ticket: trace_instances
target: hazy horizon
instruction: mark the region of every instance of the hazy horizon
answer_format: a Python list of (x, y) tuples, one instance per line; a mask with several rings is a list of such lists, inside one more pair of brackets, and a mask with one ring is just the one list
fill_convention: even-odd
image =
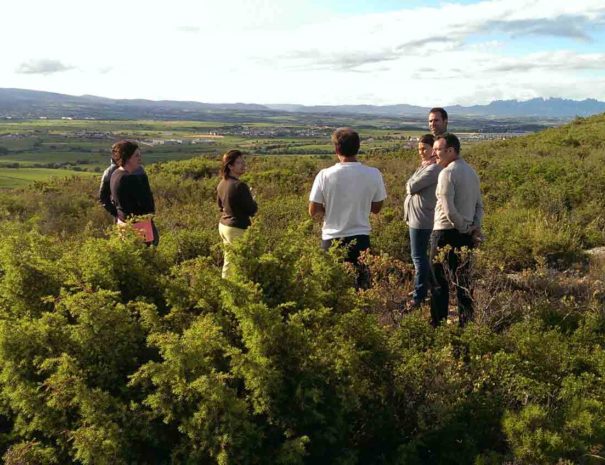
[[(304, 104), (296, 102), (257, 102), (249, 101), (227, 102), (206, 102), (197, 100), (151, 99), (136, 97), (114, 98), (103, 95), (87, 94), (78, 94), (57, 92), (40, 89), (10, 88), (0, 88), (6, 90), (42, 92), (46, 92), (73, 97), (90, 97), (114, 100), (126, 100), (135, 101), (140, 100), (160, 102), (165, 101), (202, 103), (203, 104), (228, 105), (242, 105), (277, 106), (300, 106), (304, 107), (325, 106), (360, 106), (383, 107), (403, 105), (407, 105), (425, 108), (432, 108), (428, 105), (414, 105), (404, 102), (381, 104), (368, 103), (364, 104), (336, 104), (332, 105), (326, 104)], [(459, 106), (466, 107), (486, 105), (500, 101), (515, 101), (519, 103), (528, 102), (535, 99), (542, 99), (546, 101), (559, 99), (580, 102), (587, 100), (595, 100), (600, 103), (605, 103), (605, 101), (590, 98), (584, 99), (566, 99), (559, 97), (534, 97), (523, 100), (519, 99), (510, 99), (494, 100), (482, 104), (470, 105), (463, 105), (454, 103), (445, 107)]]

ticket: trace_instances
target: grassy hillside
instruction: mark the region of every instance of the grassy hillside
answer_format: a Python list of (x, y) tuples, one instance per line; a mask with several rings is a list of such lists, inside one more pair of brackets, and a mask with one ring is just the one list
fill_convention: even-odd
[(560, 260), (567, 264), (578, 258), (579, 250), (603, 244), (605, 225), (605, 115), (585, 119), (579, 119), (563, 127), (508, 141), (474, 146), (467, 156), (478, 169), (489, 210), (486, 222), (487, 230), (491, 232), (491, 250), (508, 266), (527, 266), (539, 258), (544, 258), (551, 262)]
[(108, 217), (95, 201), (98, 179), (86, 177), (58, 180), (0, 193), (0, 443), (6, 464), (267, 464), (600, 464), (605, 458), (605, 263), (587, 260), (582, 249), (605, 244), (605, 115), (515, 140), (474, 145), (463, 154), (480, 173), (486, 206), (486, 245), (474, 256), (476, 322), (461, 331), (454, 323), (435, 330), (428, 325), (428, 308), (406, 315), (400, 304), (411, 288), (412, 270), (402, 213), (405, 181), (417, 165), (417, 155), (409, 150), (365, 158), (383, 172), (389, 196), (383, 212), (373, 221), (372, 289), (358, 294), (351, 289), (351, 273), (332, 255), (319, 252), (319, 226), (306, 218), (307, 196), (316, 171), (333, 163), (332, 157), (251, 157), (246, 179), (256, 194), (261, 211), (237, 249), (235, 281), (220, 280), (221, 249), (217, 229), (218, 214), (215, 201), (219, 155), (152, 165), (148, 169), (156, 203), (161, 242), (158, 248), (144, 248), (134, 236), (119, 238)]

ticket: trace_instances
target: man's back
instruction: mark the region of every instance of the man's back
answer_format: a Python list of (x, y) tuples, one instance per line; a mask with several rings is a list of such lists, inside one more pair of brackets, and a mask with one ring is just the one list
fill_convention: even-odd
[(323, 204), (325, 209), (325, 213), (322, 234), (322, 239), (331, 239), (359, 235), (369, 235), (371, 228), (369, 222), (369, 216), (372, 202), (379, 202), (387, 198), (381, 174), (378, 169), (366, 166), (358, 162), (338, 163), (331, 167), (320, 171), (316, 178), (311, 192), (310, 201)]
[(117, 210), (111, 199), (110, 180), (113, 173), (118, 167), (113, 161), (108, 168), (102, 174), (98, 197), (101, 204), (113, 217), (117, 217)]

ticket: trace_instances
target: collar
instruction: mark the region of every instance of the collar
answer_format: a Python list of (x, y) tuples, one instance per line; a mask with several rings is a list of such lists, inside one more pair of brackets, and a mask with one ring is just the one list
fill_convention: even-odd
[(427, 160), (422, 160), (421, 165), (422, 167), (426, 167), (437, 163), (437, 157), (434, 155)]

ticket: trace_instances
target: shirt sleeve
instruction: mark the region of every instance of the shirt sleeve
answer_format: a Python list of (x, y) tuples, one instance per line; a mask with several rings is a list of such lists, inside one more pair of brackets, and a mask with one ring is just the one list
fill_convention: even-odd
[(217, 188), (217, 193), (216, 197), (217, 205), (220, 211), (223, 212), (223, 204), (220, 195), (219, 191)]
[(254, 216), (258, 209), (257, 203), (252, 196), (249, 188), (246, 183), (240, 182), (237, 188), (237, 194), (238, 200), (243, 211), (249, 216)]
[(155, 213), (155, 204), (153, 194), (151, 190), (149, 180), (147, 175), (144, 172), (140, 174), (134, 175), (140, 183), (140, 190), (138, 198), (140, 203), (141, 211), (149, 213)]
[(475, 227), (481, 228), (483, 218), (484, 214), (484, 210), (482, 200), (481, 193), (479, 189), (477, 204), (476, 202), (475, 211), (475, 213), (472, 226)]
[(451, 173), (448, 171), (442, 171), (439, 177), (439, 181), (437, 186), (436, 195), (441, 204), (445, 215), (449, 222), (453, 224), (454, 228), (461, 233), (467, 233), (470, 225), (466, 223), (463, 217), (457, 209), (454, 202), (455, 194), (455, 187), (451, 179)]
[(377, 169), (377, 189), (372, 200), (372, 202), (380, 202), (385, 200), (387, 196), (386, 190), (383, 179), (382, 174)]
[(117, 211), (115, 206), (111, 200), (110, 181), (111, 176), (108, 168), (103, 174), (99, 190), (99, 200), (101, 204), (112, 216), (117, 217)]
[(406, 186), (407, 193), (412, 195), (417, 193), (422, 190), (437, 183), (440, 170), (438, 169), (438, 165), (435, 164), (430, 166), (425, 169), (417, 176), (412, 176), (408, 182)]
[(309, 201), (324, 205), (325, 201), (323, 193), (323, 181), (322, 172), (320, 171), (315, 178), (311, 191), (309, 198)]
[(117, 181), (115, 185), (115, 192), (112, 192), (112, 196), (118, 208), (118, 218), (123, 221), (126, 221), (127, 217), (130, 216), (134, 206), (131, 200), (129, 181), (128, 176), (122, 176)]

